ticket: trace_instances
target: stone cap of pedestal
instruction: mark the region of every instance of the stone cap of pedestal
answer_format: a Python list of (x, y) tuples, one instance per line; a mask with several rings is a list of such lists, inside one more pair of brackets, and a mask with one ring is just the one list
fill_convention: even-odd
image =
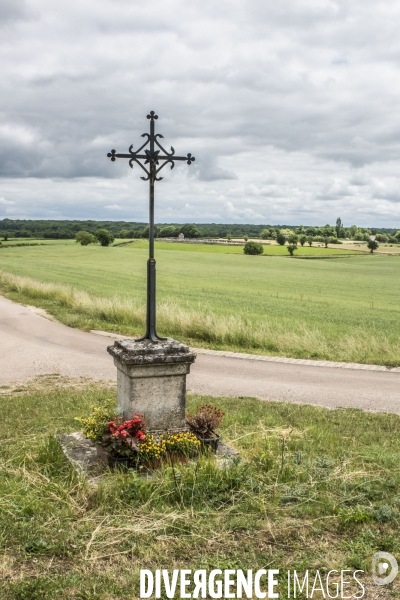
[(166, 339), (157, 343), (146, 340), (138, 342), (131, 339), (116, 340), (115, 343), (107, 348), (108, 351), (114, 359), (127, 366), (134, 365), (158, 365), (174, 363), (193, 363), (197, 355), (190, 350), (188, 346), (177, 341), (171, 338)]

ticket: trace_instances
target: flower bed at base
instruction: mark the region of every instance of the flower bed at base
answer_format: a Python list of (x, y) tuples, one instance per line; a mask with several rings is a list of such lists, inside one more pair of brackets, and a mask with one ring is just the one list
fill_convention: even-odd
[(110, 467), (134, 468), (144, 470), (158, 468), (165, 464), (173, 464), (177, 462), (186, 462), (191, 458), (196, 457), (201, 450), (216, 452), (221, 438), (213, 429), (221, 424), (224, 412), (209, 405), (198, 407), (196, 415), (188, 415), (187, 420), (188, 428), (170, 431), (156, 431), (146, 432), (145, 415), (135, 413), (131, 419), (126, 420), (122, 417), (115, 416), (115, 406), (113, 401), (106, 401), (103, 405), (91, 405), (91, 414), (87, 417), (75, 418), (81, 423), (84, 437), (95, 443), (99, 450), (98, 454), (103, 461), (107, 460)]

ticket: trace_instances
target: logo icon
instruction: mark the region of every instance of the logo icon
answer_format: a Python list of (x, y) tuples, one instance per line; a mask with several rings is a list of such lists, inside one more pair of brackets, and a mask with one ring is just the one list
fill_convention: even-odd
[(372, 558), (372, 573), (373, 581), (378, 585), (386, 585), (390, 583), (394, 580), (398, 573), (398, 564), (395, 558), (389, 553), (381, 551), (374, 554)]

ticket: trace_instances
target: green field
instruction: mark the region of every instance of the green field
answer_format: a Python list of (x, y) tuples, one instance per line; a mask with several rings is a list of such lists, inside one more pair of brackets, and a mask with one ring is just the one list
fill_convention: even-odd
[[(195, 345), (306, 358), (314, 358), (395, 365), (400, 365), (400, 259), (394, 256), (363, 255), (323, 260), (299, 260), (274, 256), (245, 256), (239, 247), (228, 247), (156, 243), (158, 300), (158, 320), (160, 333), (191, 342)], [(73, 243), (0, 250), (1, 288), (14, 299), (42, 306), (67, 324), (85, 329), (106, 329), (128, 334), (140, 333), (144, 327), (145, 309), (147, 242), (137, 242), (128, 247), (103, 248), (98, 246), (82, 247)], [(9, 273), (51, 284), (46, 286), (33, 282), (11, 279)]]
[[(175, 242), (156, 242), (155, 246), (157, 251), (161, 250), (187, 252), (197, 252), (217, 254), (238, 254), (243, 255), (243, 246), (236, 246), (220, 244), (203, 244)], [(295, 256), (336, 256), (345, 255), (364, 254), (364, 252), (356, 250), (342, 250), (340, 247), (334, 248), (299, 246), (295, 252)], [(264, 255), (289, 256), (287, 246), (282, 246), (274, 244), (263, 244), (264, 250)], [(148, 240), (134, 242), (131, 248), (139, 249), (148, 248)]]
[[(400, 469), (400, 417), (392, 414), (377, 414), (348, 409), (333, 410), (246, 398), (188, 397), (188, 410), (192, 412), (199, 403), (210, 402), (227, 412), (221, 432), (223, 439), (237, 449), (244, 459), (226, 467), (206, 457), (183, 466), (165, 467), (148, 478), (139, 477), (134, 470), (127, 473), (105, 472), (98, 485), (91, 485), (68, 464), (54, 438), (55, 433), (77, 431), (76, 416), (89, 413), (89, 404), (115, 396), (115, 390), (72, 382), (68, 386), (56, 376), (44, 376), (39, 384), (2, 391), (2, 426), (0, 433), (0, 596), (2, 600), (132, 600), (139, 598), (139, 569), (280, 569), (280, 598), (284, 598), (286, 571), (296, 569), (303, 579), (306, 569), (313, 575), (318, 568), (325, 577), (329, 569), (365, 570), (361, 577), (370, 598), (396, 598), (400, 592), (396, 580), (385, 595), (377, 596), (369, 577), (372, 553), (382, 549), (398, 557), (400, 550)], [(361, 591), (345, 587), (345, 597)], [(324, 600), (319, 591), (311, 598)]]

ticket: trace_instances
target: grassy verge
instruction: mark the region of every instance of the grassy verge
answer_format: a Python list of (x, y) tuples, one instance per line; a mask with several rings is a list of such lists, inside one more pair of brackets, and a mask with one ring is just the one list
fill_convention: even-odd
[[(300, 303), (291, 295), (277, 292), (276, 297), (258, 299), (257, 295), (238, 313), (225, 314), (205, 300), (194, 305), (172, 298), (166, 298), (158, 302), (158, 328), (161, 334), (178, 338), (195, 346), (280, 355), (295, 357), (390, 365), (395, 366), (400, 364), (399, 324), (397, 317), (398, 310), (378, 310), (371, 300), (361, 315), (359, 307), (347, 306), (343, 298), (337, 307), (327, 302), (302, 298)], [(145, 326), (144, 292), (142, 297), (111, 295), (105, 298), (67, 284), (47, 283), (0, 271), (0, 289), (10, 298), (18, 302), (40, 306), (67, 325), (85, 330), (97, 329), (130, 335), (140, 334)], [(266, 315), (257, 315), (262, 300), (274, 308)], [(314, 314), (313, 310), (318, 311), (319, 318)], [(236, 294), (232, 289), (231, 298)]]
[(60, 597), (77, 600), (119, 600), (138, 597), (139, 568), (238, 569), (278, 568), (284, 570), (370, 569), (371, 555), (381, 549), (397, 555), (400, 551), (400, 472), (400, 419), (397, 415), (364, 413), (356, 410), (329, 410), (308, 406), (264, 402), (251, 398), (234, 399), (189, 397), (189, 408), (208, 400), (227, 411), (222, 436), (241, 452), (243, 460), (227, 470), (206, 459), (172, 473), (168, 467), (150, 479), (139, 479), (136, 474), (107, 473), (97, 488), (91, 487), (69, 467), (53, 438), (55, 433), (77, 430), (76, 415), (85, 413), (91, 403), (116, 393), (112, 390), (92, 385), (80, 386), (56, 385), (57, 376), (52, 376), (44, 387), (21, 389), (2, 394), (2, 426), (0, 430), (0, 597), (4, 600), (52, 600)]

